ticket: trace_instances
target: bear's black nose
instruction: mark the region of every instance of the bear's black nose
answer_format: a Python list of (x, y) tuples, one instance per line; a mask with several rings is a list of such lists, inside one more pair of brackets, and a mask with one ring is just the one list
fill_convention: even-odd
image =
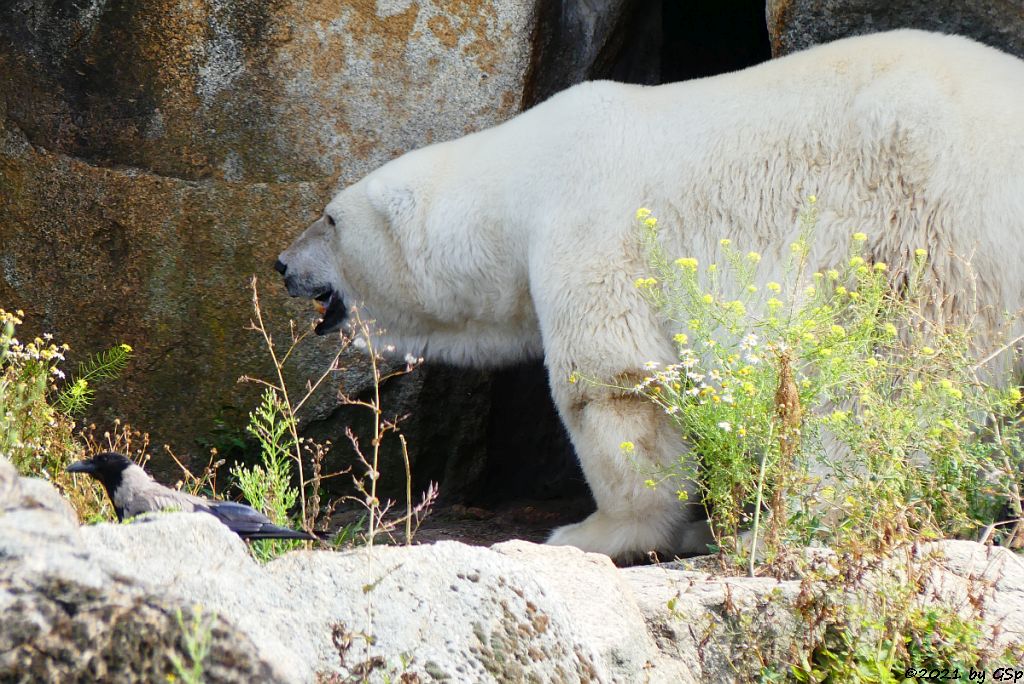
[(283, 276), (287, 270), (287, 266), (279, 259), (277, 259), (274, 264), (274, 268), (277, 272)]

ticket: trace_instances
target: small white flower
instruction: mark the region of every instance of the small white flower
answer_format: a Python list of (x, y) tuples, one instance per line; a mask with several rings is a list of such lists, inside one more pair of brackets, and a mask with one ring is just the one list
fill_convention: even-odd
[(722, 395), (721, 400), (723, 403), (730, 404), (734, 403), (734, 397), (730, 394), (726, 394)]
[(354, 346), (358, 349), (367, 349), (367, 344), (365, 339), (361, 337), (356, 337), (352, 342), (353, 346)]
[(741, 348), (745, 349), (749, 349), (753, 348), (758, 344), (759, 340), (756, 334), (750, 332), (743, 340), (741, 344)]
[(385, 350), (385, 351), (389, 353), (394, 353), (395, 349), (394, 345), (386, 345)]
[(649, 361), (644, 364), (645, 369), (654, 369), (658, 367), (658, 362), (653, 361)]
[(718, 427), (725, 432), (731, 432), (732, 428), (731, 424), (727, 421), (723, 421), (718, 423)]
[(407, 353), (404, 358), (407, 365), (415, 365), (418, 361), (416, 357), (410, 353)]

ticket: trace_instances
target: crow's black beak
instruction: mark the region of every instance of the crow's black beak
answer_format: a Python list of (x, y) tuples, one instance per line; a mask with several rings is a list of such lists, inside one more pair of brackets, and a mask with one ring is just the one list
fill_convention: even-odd
[(66, 468), (66, 472), (73, 473), (84, 473), (91, 474), (95, 473), (95, 465), (88, 460), (84, 460), (73, 463)]

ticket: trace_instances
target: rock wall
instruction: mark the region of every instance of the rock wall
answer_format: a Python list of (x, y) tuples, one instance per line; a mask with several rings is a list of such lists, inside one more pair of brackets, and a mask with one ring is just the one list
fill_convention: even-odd
[(766, 0), (766, 14), (773, 55), (778, 56), (811, 46), (844, 37), (901, 28), (914, 28), (966, 36), (1024, 58), (1024, 5), (1018, 0), (973, 0), (969, 2), (954, 0), (902, 0), (895, 2), (888, 0)]
[[(339, 3), (274, 0), (144, 0), (139, 2), (15, 0), (0, 10), (0, 306), (26, 311), (26, 335), (46, 331), (73, 345), (72, 361), (124, 341), (136, 350), (126, 376), (102, 393), (91, 417), (104, 426), (117, 415), (188, 455), (199, 452), (195, 441), (215, 442), (210, 433), (220, 420), (238, 429), (256, 400), (257, 388), (235, 384), (242, 374), (269, 376), (270, 368), (259, 337), (246, 329), (252, 313), (247, 282), (253, 273), (263, 278), (262, 303), (279, 344), (287, 342), (289, 318), (305, 323), (314, 316), (309, 302), (289, 302), (271, 266), (276, 256), (321, 209), (333, 192), (404, 151), (492, 125), (519, 111), (530, 69), (536, 12), (533, 0), (434, 2), (355, 0)], [(389, 389), (390, 408), (397, 414), (426, 412), (431, 422), (409, 435), (415, 458), (438, 432), (447, 444), (439, 459), (481, 448), (484, 437), (465, 428), (466, 414), (488, 415), (487, 376), (432, 370), (452, 394), (447, 414), (423, 406), (422, 381), (409, 380)], [(291, 370), (297, 386), (326, 367), (338, 341), (320, 338), (302, 345)], [(343, 443), (343, 425), (356, 421), (326, 393), (313, 408), (310, 420), (327, 422), (319, 431)], [(352, 353), (342, 379), (349, 393), (358, 394), (369, 382), (360, 354)]]

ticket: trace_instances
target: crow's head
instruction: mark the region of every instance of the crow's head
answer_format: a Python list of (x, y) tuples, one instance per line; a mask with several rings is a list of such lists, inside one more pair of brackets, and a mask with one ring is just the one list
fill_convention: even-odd
[(66, 470), (71, 473), (83, 473), (88, 474), (100, 481), (111, 494), (116, 490), (121, 481), (124, 471), (135, 464), (127, 456), (114, 452), (103, 452), (88, 459), (76, 462), (68, 466)]

